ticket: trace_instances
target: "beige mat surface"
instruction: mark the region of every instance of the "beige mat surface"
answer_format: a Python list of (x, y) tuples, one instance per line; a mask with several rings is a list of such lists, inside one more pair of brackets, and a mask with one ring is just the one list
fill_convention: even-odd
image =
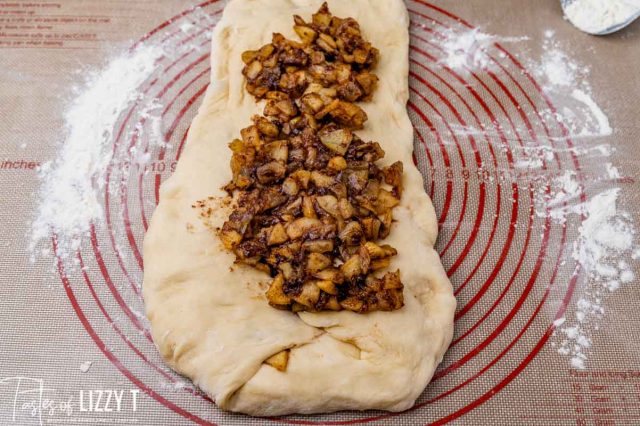
[(611, 37), (599, 38), (583, 35), (563, 20), (558, 1), (406, 0), (412, 17), (412, 99), (408, 109), (416, 130), (415, 156), (440, 217), (441, 233), (438, 245), (459, 300), (454, 342), (434, 380), (411, 411), (399, 414), (372, 412), (262, 420), (222, 412), (182, 378), (165, 367), (149, 338), (140, 291), (143, 267), (141, 247), (145, 229), (156, 204), (157, 186), (169, 176), (208, 81), (209, 34), (224, 5), (224, 1), (68, 1), (0, 2), (0, 366), (0, 424), (130, 424), (159, 425), (204, 424), (432, 424), (509, 425), (513, 424), (640, 425), (640, 284), (634, 224), (640, 220), (640, 149), (640, 22)]

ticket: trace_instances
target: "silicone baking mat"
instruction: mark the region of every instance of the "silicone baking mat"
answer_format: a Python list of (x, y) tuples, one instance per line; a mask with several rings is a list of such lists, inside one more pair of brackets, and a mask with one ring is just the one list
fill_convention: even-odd
[[(209, 399), (163, 364), (150, 338), (140, 289), (143, 275), (142, 241), (163, 181), (170, 176), (209, 81), (209, 36), (223, 9), (225, 1), (68, 1), (0, 2), (0, 178), (2, 238), (0, 260), (0, 424), (137, 424), (153, 425), (204, 424), (237, 425), (260, 424), (536, 424), (597, 425), (640, 424), (640, 292), (634, 253), (626, 246), (596, 256), (595, 263), (585, 263), (579, 252), (589, 245), (584, 233), (599, 210), (614, 207), (596, 228), (612, 229), (633, 239), (633, 224), (638, 218), (638, 148), (640, 105), (640, 25), (608, 38), (588, 37), (567, 25), (556, 1), (406, 1), (411, 15), (411, 101), (407, 108), (415, 127), (415, 161), (425, 177), (425, 190), (433, 197), (441, 228), (437, 246), (458, 298), (454, 341), (434, 379), (412, 409), (403, 413), (357, 412), (261, 419), (221, 412)], [(117, 112), (108, 133), (103, 181), (91, 185), (98, 197), (99, 212), (85, 236), (74, 245), (53, 234), (30, 250), (32, 223), (42, 209), (43, 187), (49, 161), (71, 161), (63, 156), (70, 110), (89, 82), (100, 81), (101, 70), (134, 63), (136, 56), (156, 51), (152, 70), (126, 89), (135, 91)], [(565, 97), (554, 95), (539, 74), (541, 59), (558, 41), (577, 63), (589, 65), (590, 92), (608, 116), (614, 134), (587, 134), (571, 126), (577, 122)], [(619, 277), (599, 286), (606, 274), (602, 266), (612, 266)], [(76, 167), (81, 169), (96, 159), (78, 156)], [(459, 51), (463, 51), (464, 66), (454, 67)], [(562, 188), (563, 175), (575, 186)], [(595, 124), (605, 126), (596, 110)]]

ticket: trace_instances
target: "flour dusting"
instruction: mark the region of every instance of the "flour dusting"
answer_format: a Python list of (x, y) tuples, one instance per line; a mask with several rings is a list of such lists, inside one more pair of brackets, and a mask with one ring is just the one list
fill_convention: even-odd
[[(587, 180), (572, 171), (567, 171), (551, 180), (551, 192), (537, 197), (537, 215), (547, 214), (557, 223), (568, 226), (569, 221), (581, 223), (576, 231), (578, 235), (573, 244), (571, 256), (580, 267), (579, 295), (573, 309), (573, 318), (564, 318), (562, 325), (557, 325), (558, 353), (569, 357), (572, 368), (585, 369), (592, 346), (591, 332), (599, 328), (599, 321), (605, 313), (605, 300), (607, 294), (615, 291), (635, 278), (630, 266), (623, 259), (629, 258), (634, 249), (635, 227), (629, 215), (617, 207), (623, 190), (614, 185), (622, 176), (618, 168), (609, 161), (597, 161), (598, 158), (609, 158), (615, 151), (614, 147), (600, 140), (613, 134), (614, 130), (606, 114), (595, 100), (594, 91), (589, 81), (590, 69), (571, 57), (556, 38), (554, 31), (547, 31), (544, 38), (542, 59), (535, 68), (537, 77), (543, 82), (545, 90), (559, 107), (555, 117), (567, 127), (570, 136), (577, 144), (572, 153), (586, 164)], [(608, 182), (608, 188), (599, 186), (600, 182)], [(590, 144), (592, 139), (598, 139), (598, 145)]]
[(613, 130), (610, 125), (608, 118), (597, 104), (588, 93), (580, 89), (573, 89), (571, 96), (586, 106), (596, 121), (597, 127), (599, 130), (599, 135), (604, 136), (613, 134)]
[[(599, 137), (611, 135), (613, 131), (608, 118), (602, 109), (594, 99), (593, 90), (589, 81), (590, 69), (587, 65), (581, 63), (571, 56), (556, 38), (556, 33), (550, 29), (544, 32), (544, 38), (542, 46), (543, 54), (540, 61), (528, 61), (536, 76), (543, 85), (544, 90), (552, 96), (555, 103), (559, 110), (555, 114), (555, 118), (564, 123), (570, 132), (571, 138), (578, 138)], [(552, 114), (549, 110), (545, 114)]]
[(164, 52), (158, 46), (143, 46), (112, 60), (102, 71), (90, 73), (85, 83), (74, 90), (77, 96), (64, 116), (65, 134), (57, 159), (41, 165), (40, 176), (42, 182), (39, 207), (32, 229), (31, 250), (42, 240), (50, 238), (52, 233), (56, 234), (61, 256), (68, 256), (79, 248), (83, 237), (87, 235), (91, 224), (103, 218), (100, 196), (104, 189), (104, 177), (109, 164), (116, 123), (123, 111), (142, 96), (138, 89), (155, 69), (156, 62)]
[(484, 69), (490, 66), (492, 62), (486, 50), (495, 43), (516, 43), (529, 39), (526, 37), (500, 37), (482, 32), (478, 27), (470, 30), (458, 31), (451, 29), (444, 32), (444, 40), (439, 43), (444, 53), (443, 57), (439, 62), (452, 69), (459, 70), (480, 69)]
[[(617, 184), (625, 176), (611, 160), (615, 150), (608, 138), (614, 134), (614, 128), (590, 82), (590, 67), (572, 57), (570, 47), (560, 41), (554, 30), (545, 30), (540, 44), (541, 56), (519, 54), (518, 59), (525, 63), (555, 108), (542, 104), (537, 107), (543, 121), (559, 123), (567, 131), (561, 134), (545, 134), (539, 129), (532, 136), (531, 129), (521, 125), (512, 130), (501, 128), (499, 134), (496, 123), (483, 123), (479, 126), (463, 126), (454, 124), (450, 128), (457, 137), (498, 137), (509, 142), (509, 149), (515, 153), (514, 167), (525, 178), (519, 184), (524, 188), (533, 183), (535, 189), (534, 214), (541, 219), (549, 217), (555, 225), (566, 229), (570, 247), (562, 264), (576, 264), (577, 285), (573, 303), (565, 316), (554, 321), (555, 339), (552, 344), (560, 354), (568, 357), (570, 367), (578, 369), (586, 368), (594, 343), (591, 333), (599, 328), (600, 321), (605, 314), (607, 295), (634, 281), (635, 277), (631, 262), (640, 258), (640, 251), (635, 242), (635, 226), (630, 216), (619, 206), (624, 191)], [(477, 29), (455, 28), (444, 33), (445, 41), (431, 40), (442, 49), (438, 64), (462, 73), (471, 72), (484, 79), (488, 70), (498, 75), (502, 69), (496, 64), (505, 58), (503, 52), (496, 48), (496, 43), (527, 41), (526, 37), (504, 37), (484, 33)], [(581, 170), (552, 169), (557, 157), (579, 161)]]
[[(623, 258), (629, 258), (636, 248), (634, 244), (635, 229), (629, 215), (619, 210), (618, 205), (621, 189), (613, 188), (604, 191), (592, 197), (587, 201), (567, 209), (556, 211), (552, 217), (564, 223), (570, 215), (578, 215), (585, 218), (579, 228), (579, 238), (574, 242), (571, 255), (579, 264), (586, 279), (575, 308), (575, 319), (563, 319), (562, 323), (555, 325), (563, 336), (558, 352), (564, 355), (571, 355), (571, 365), (576, 368), (584, 368), (588, 350), (592, 344), (589, 334), (593, 330), (598, 328), (598, 321), (605, 313), (604, 301), (606, 294), (615, 291), (622, 285), (630, 283), (636, 278), (630, 266)], [(567, 193), (570, 198), (576, 198), (583, 189), (576, 185), (568, 187), (560, 182), (561, 193)]]
[[(132, 50), (111, 58), (102, 69), (93, 71), (81, 70), (77, 73), (88, 77), (71, 93), (74, 97), (64, 112), (64, 132), (56, 159), (42, 165), (40, 171), (41, 185), (36, 216), (32, 224), (30, 248), (33, 257), (50, 254), (47, 250), (35, 250), (41, 241), (48, 241), (52, 235), (56, 236), (58, 255), (64, 259), (70, 258), (84, 243), (92, 225), (102, 224), (105, 220), (103, 201), (106, 192), (115, 197), (124, 191), (124, 176), (107, 183), (105, 178), (110, 169), (120, 168), (135, 173), (148, 173), (151, 157), (147, 144), (165, 148), (169, 146), (163, 133), (162, 115), (166, 105), (145, 90), (145, 85), (151, 86), (153, 79), (163, 67), (202, 49), (202, 39), (209, 39), (214, 17), (197, 8), (192, 18), (179, 24), (180, 31), (157, 42), (147, 42)], [(119, 136), (117, 127), (130, 107), (135, 107), (138, 122), (123, 129), (123, 133)], [(124, 142), (117, 152), (113, 144), (118, 137), (127, 141), (138, 141), (128, 146)], [(115, 246), (126, 240), (126, 236), (116, 236)]]

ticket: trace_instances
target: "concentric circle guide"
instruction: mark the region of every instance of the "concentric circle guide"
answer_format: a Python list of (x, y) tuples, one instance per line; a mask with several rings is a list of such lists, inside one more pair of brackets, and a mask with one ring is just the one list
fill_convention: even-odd
[[(455, 339), (432, 383), (411, 410), (404, 413), (352, 413), (347, 421), (336, 415), (271, 419), (275, 423), (306, 424), (346, 424), (371, 422), (393, 416), (411, 416), (418, 412), (432, 424), (446, 424), (484, 403), (518, 377), (539, 353), (553, 332), (553, 321), (563, 315), (575, 288), (579, 265), (564, 262), (568, 251), (566, 228), (553, 223), (551, 217), (534, 213), (534, 192), (550, 188), (536, 188), (533, 180), (519, 177), (514, 162), (526, 146), (573, 146), (567, 128), (540, 110), (555, 108), (518, 57), (497, 43), (486, 50), (492, 64), (483, 70), (449, 68), (442, 63), (442, 43), (460, 31), (472, 30), (474, 25), (424, 0), (407, 1), (411, 17), (410, 84), (411, 98), (408, 108), (416, 132), (414, 158), (425, 179), (425, 189), (434, 200), (441, 229), (437, 246), (458, 298)], [(212, 407), (209, 398), (191, 387), (180, 386), (184, 380), (164, 366), (151, 339), (144, 317), (141, 290), (143, 263), (141, 245), (148, 222), (159, 196), (159, 188), (180, 156), (190, 124), (209, 84), (209, 54), (210, 32), (222, 13), (222, 1), (209, 0), (164, 22), (132, 46), (159, 45), (170, 53), (177, 46), (191, 46), (176, 58), (168, 54), (158, 61), (157, 72), (140, 88), (141, 96), (121, 117), (113, 144), (113, 157), (106, 177), (108, 190), (104, 191), (106, 228), (91, 227), (91, 249), (76, 253), (81, 270), (70, 272), (58, 256), (58, 270), (67, 295), (77, 315), (96, 345), (121, 373), (153, 399), (196, 424), (221, 424), (228, 415)], [(150, 139), (149, 120), (144, 109), (152, 102), (158, 105), (165, 144)], [(543, 165), (544, 172), (581, 169), (577, 157), (555, 157)], [(146, 169), (134, 166), (133, 149), (151, 157)], [(196, 28), (188, 33), (180, 29), (186, 22)]]

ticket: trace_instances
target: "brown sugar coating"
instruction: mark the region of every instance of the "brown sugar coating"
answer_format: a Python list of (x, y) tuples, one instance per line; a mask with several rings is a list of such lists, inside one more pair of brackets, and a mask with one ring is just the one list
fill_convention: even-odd
[(379, 243), (390, 234), (393, 220), (392, 209), (401, 202), (403, 166), (399, 161), (386, 168), (376, 163), (386, 155), (378, 143), (362, 141), (353, 131), (363, 128), (368, 116), (355, 102), (365, 101), (373, 97), (378, 79), (373, 72), (379, 58), (379, 51), (363, 38), (358, 23), (352, 18), (342, 19), (332, 16), (325, 3), (308, 24), (299, 16), (294, 17), (294, 29), (302, 41), (292, 41), (279, 34), (274, 34), (272, 43), (243, 54), (246, 90), (258, 100), (266, 100), (263, 116), (253, 116), (253, 125), (241, 130), (241, 137), (230, 143), (232, 179), (225, 189), (236, 196), (237, 203), (219, 233), (224, 246), (235, 254), (237, 263), (247, 264), (270, 274), (273, 279), (265, 296), (274, 308), (296, 311), (348, 310), (361, 313), (379, 310), (390, 311), (403, 307), (403, 287), (399, 271), (380, 273), (397, 253), (393, 247)]

